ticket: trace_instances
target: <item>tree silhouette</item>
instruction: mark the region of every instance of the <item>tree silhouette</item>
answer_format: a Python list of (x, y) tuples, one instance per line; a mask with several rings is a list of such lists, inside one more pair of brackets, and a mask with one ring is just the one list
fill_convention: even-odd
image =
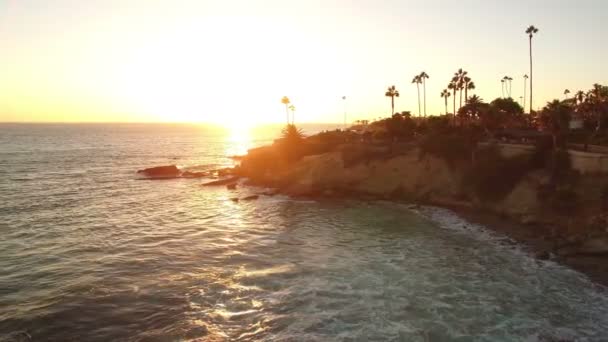
[(422, 82), (421, 76), (419, 75), (415, 75), (412, 81), (413, 85), (415, 83), (417, 88), (418, 102), (418, 117), (422, 116), (421, 115), (421, 107), (420, 94), (420, 90), (419, 86)]
[(394, 99), (395, 97), (399, 97), (399, 92), (393, 84), (392, 86), (388, 87), (388, 88), (385, 94), (386, 97), (390, 97), (391, 99), (391, 116), (394, 115)]
[(471, 81), (469, 82), (468, 83), (466, 87), (465, 94), (465, 98), (467, 98), (468, 91), (471, 90), (475, 90), (476, 88), (475, 82)]
[(448, 113), (448, 99), (451, 95), (451, 93), (447, 90), (449, 89), (444, 89), (441, 93), (441, 97), (444, 98), (445, 102), (445, 108), (446, 116)]
[(568, 99), (568, 95), (571, 93), (569, 89), (565, 89), (564, 92), (565, 98)]
[(459, 108), (463, 107), (462, 106), (462, 94), (463, 90), (465, 87), (465, 77), (467, 76), (468, 72), (463, 70), (462, 68), (459, 68), (457, 72), (454, 75), (453, 81), (454, 80), (455, 80), (458, 90), (460, 91), (459, 96), (460, 97), (459, 104)]
[(424, 96), (423, 94), (424, 102), (424, 114), (425, 118), (427, 116), (426, 105), (426, 79), (430, 78), (429, 77), (429, 76), (424, 70), (419, 76), (421, 79), (423, 83), (423, 90)]
[(289, 107), (290, 101), (288, 97), (286, 96), (285, 96), (281, 99), (281, 103), (285, 105), (286, 115), (286, 122), (289, 126)]
[(453, 114), (455, 117), (456, 111), (455, 107), (456, 103), (456, 92), (458, 88), (454, 77), (450, 82), (447, 87), (449, 89), (453, 91)]
[(532, 47), (532, 39), (534, 35), (535, 34), (539, 31), (535, 26), (531, 25), (526, 29), (525, 33), (528, 34), (529, 38), (529, 46), (530, 68), (530, 113), (532, 113), (533, 103), (533, 68)]
[(557, 149), (561, 145), (565, 145), (564, 139), (567, 134), (572, 113), (572, 107), (556, 99), (550, 102), (548, 102), (541, 112), (539, 118), (540, 124), (551, 133), (553, 142), (554, 149)]

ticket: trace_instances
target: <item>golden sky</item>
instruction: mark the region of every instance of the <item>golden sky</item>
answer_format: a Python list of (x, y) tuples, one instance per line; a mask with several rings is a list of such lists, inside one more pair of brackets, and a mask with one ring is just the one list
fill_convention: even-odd
[(468, 71), (477, 85), (476, 93), (488, 101), (501, 95), (500, 80), (505, 74), (513, 77), (513, 95), (517, 100), (523, 93), (523, 74), (528, 73), (528, 41), (524, 31), (532, 23), (541, 30), (534, 40), (535, 68), (535, 105), (540, 106), (552, 98), (561, 97), (565, 88), (575, 91), (608, 80), (605, 14), (608, 8), (605, 1), (496, 1), (464, 0), (460, 2), (391, 0), (302, 0), (179, 1), (161, 0), (47, 0), (0, 0), (0, 121), (52, 122), (207, 122), (234, 125), (284, 121), (285, 113), (280, 98), (287, 94), (296, 107), (296, 122), (341, 122), (345, 95), (350, 120), (385, 116), (390, 113), (390, 101), (383, 96), (386, 87), (394, 83), (401, 92), (395, 109), (417, 111), (416, 87), (411, 82), (412, 76), (424, 70), (430, 75), (427, 87), (428, 113), (438, 114), (444, 110), (440, 93), (456, 70), (461, 67)]

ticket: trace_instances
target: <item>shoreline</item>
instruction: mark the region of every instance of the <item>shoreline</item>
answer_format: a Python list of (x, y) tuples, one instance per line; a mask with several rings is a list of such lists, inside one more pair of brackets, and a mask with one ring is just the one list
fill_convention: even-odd
[(498, 214), (477, 210), (473, 208), (461, 205), (434, 203), (427, 203), (431, 206), (447, 209), (453, 212), (458, 216), (473, 224), (478, 224), (497, 234), (501, 234), (513, 240), (520, 245), (526, 250), (535, 258), (541, 260), (550, 260), (570, 268), (585, 275), (593, 282), (603, 287), (608, 288), (608, 264), (605, 263), (606, 258), (604, 256), (580, 255), (562, 256), (553, 254), (552, 250), (555, 248), (555, 240), (548, 236), (550, 229), (545, 226), (523, 224), (507, 217), (502, 217)]

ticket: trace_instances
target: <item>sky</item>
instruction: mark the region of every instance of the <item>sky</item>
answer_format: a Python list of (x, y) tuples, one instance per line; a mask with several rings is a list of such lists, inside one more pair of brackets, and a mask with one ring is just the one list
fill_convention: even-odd
[(501, 78), (506, 75), (513, 77), (512, 94), (517, 101), (523, 94), (523, 75), (529, 72), (527, 26), (533, 24), (541, 30), (533, 39), (534, 67), (534, 105), (540, 107), (552, 98), (563, 98), (563, 90), (588, 90), (595, 83), (608, 84), (608, 53), (606, 16), (608, 1), (602, 0), (502, 0), (420, 1), (398, 0), (9, 0), (0, 0), (0, 122), (208, 122), (232, 126), (285, 121), (285, 109), (280, 100), (287, 95), (295, 107), (296, 122), (342, 122), (345, 108), (349, 121), (390, 115), (390, 99), (384, 96), (387, 87), (395, 84), (401, 95), (396, 101), (396, 111), (410, 110), (417, 115), (417, 90), (411, 79), (423, 70), (431, 77), (427, 81), (427, 113), (434, 114), (444, 113), (444, 102), (439, 96), (458, 67), (467, 70), (478, 88), (473, 92), (488, 102), (501, 95)]

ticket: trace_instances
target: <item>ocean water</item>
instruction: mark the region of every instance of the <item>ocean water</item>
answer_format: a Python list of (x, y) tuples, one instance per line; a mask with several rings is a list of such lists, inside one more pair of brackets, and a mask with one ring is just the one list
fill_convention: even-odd
[[(233, 164), (227, 156), (244, 152), (247, 148), (271, 142), (278, 130), (227, 132), (203, 126), (171, 125), (0, 125), (0, 341), (552, 341), (556, 340), (601, 341), (608, 340), (608, 293), (581, 274), (551, 262), (537, 261), (510, 241), (482, 227), (466, 222), (448, 210), (426, 207), (414, 209), (404, 204), (386, 202), (293, 200), (282, 196), (262, 197), (255, 201), (234, 203), (229, 199), (263, 191), (243, 186), (233, 192), (223, 187), (203, 189), (201, 179), (140, 180), (135, 172), (144, 167), (168, 164), (199, 170), (212, 169)], [(323, 127), (306, 127), (309, 134)]]

